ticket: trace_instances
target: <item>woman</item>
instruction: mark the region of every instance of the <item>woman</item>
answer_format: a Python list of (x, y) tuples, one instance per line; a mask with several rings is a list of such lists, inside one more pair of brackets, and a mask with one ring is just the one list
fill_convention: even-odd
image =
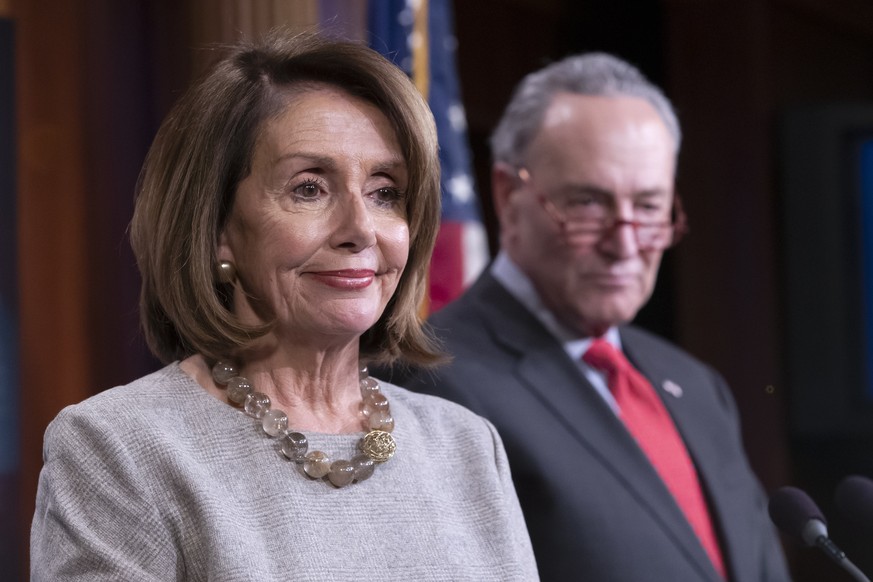
[(151, 349), (169, 365), (158, 372), (65, 409), (49, 427), (32, 534), (33, 580), (352, 580), (536, 580), (535, 564), (500, 440), (491, 425), (461, 407), (368, 378), (363, 364), (404, 358), (427, 365), (440, 359), (416, 320), (439, 214), (437, 141), (428, 108), (405, 76), (379, 55), (359, 45), (277, 34), (258, 47), (239, 47), (187, 93), (162, 125), (142, 170), (130, 236), (142, 275), (142, 320)]

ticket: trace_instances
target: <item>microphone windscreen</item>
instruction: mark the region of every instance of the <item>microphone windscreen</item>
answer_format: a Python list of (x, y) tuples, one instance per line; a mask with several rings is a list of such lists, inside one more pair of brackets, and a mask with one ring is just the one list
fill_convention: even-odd
[(794, 487), (786, 486), (775, 491), (770, 497), (768, 508), (769, 514), (773, 522), (781, 531), (806, 543), (804, 528), (810, 520), (818, 520), (825, 524), (827, 523), (821, 511), (813, 500), (803, 491)]
[(864, 476), (855, 475), (844, 478), (835, 490), (835, 505), (840, 514), (849, 521), (873, 530), (873, 480)]

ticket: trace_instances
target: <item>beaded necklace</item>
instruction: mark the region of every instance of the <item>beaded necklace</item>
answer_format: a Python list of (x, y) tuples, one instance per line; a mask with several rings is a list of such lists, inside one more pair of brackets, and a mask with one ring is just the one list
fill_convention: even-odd
[(288, 428), (288, 418), (286, 412), (271, 407), (271, 400), (266, 394), (256, 391), (248, 379), (239, 375), (236, 365), (219, 361), (212, 368), (212, 378), (218, 386), (226, 390), (228, 402), (242, 408), (247, 415), (261, 421), (264, 432), (271, 437), (277, 438), (283, 455), (290, 460), (302, 466), (304, 473), (315, 480), (325, 478), (337, 488), (368, 479), (373, 473), (376, 466), (390, 459), (396, 451), (396, 443), (391, 433), (394, 428), (394, 420), (390, 413), (389, 404), (377, 381), (369, 376), (366, 366), (361, 367), (359, 376), (362, 401), (360, 408), (363, 427), (367, 432), (359, 441), (358, 448), (361, 452), (349, 460), (333, 460), (325, 453), (318, 450), (308, 451), (308, 440), (306, 435)]

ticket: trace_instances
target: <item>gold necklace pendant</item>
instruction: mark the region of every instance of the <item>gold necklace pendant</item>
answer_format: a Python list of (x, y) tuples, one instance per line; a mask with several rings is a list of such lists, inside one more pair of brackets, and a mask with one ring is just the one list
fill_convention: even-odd
[(396, 451), (396, 443), (392, 435), (388, 432), (380, 430), (370, 430), (361, 440), (360, 447), (362, 452), (375, 461), (381, 463), (386, 461), (392, 457)]

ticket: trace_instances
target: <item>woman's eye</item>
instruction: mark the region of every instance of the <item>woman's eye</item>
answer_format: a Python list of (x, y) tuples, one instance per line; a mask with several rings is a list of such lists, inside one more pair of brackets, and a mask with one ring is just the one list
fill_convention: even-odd
[(404, 193), (397, 188), (393, 187), (384, 187), (375, 190), (372, 196), (377, 203), (381, 206), (387, 207), (391, 207), (395, 205), (404, 198)]
[(308, 181), (296, 186), (293, 190), (294, 195), (301, 199), (316, 199), (321, 193), (322, 189), (318, 183), (312, 181)]

